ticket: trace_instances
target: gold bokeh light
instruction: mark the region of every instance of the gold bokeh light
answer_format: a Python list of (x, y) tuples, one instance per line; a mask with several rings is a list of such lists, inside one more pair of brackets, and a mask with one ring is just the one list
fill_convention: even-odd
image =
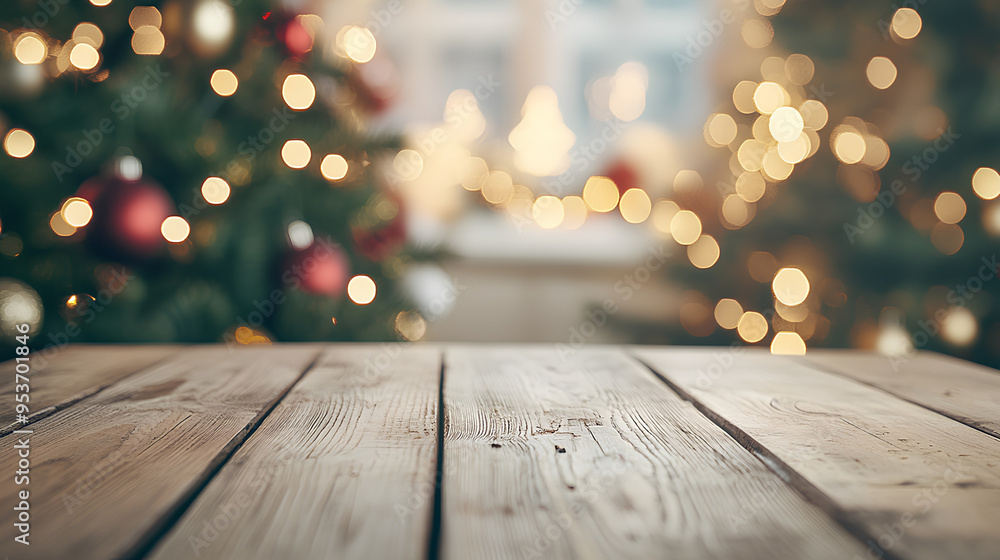
[(323, 159), (320, 167), (321, 173), (327, 180), (334, 181), (342, 180), (347, 174), (349, 170), (349, 166), (347, 161), (342, 155), (336, 154), (328, 154)]
[(642, 189), (632, 188), (623, 193), (619, 202), (619, 209), (623, 217), (627, 222), (636, 224), (644, 222), (649, 216), (651, 209), (651, 202), (647, 194)]
[(534, 220), (542, 229), (553, 229), (559, 226), (565, 220), (565, 210), (562, 201), (557, 197), (549, 195), (544, 195), (537, 198), (532, 205), (531, 212)]
[(66, 200), (62, 206), (60, 213), (67, 224), (75, 228), (84, 227), (89, 223), (93, 215), (93, 211), (87, 200), (77, 197), (73, 197)]
[(202, 195), (208, 203), (215, 205), (220, 205), (227, 201), (231, 193), (231, 187), (226, 181), (219, 177), (209, 177), (203, 183), (201, 189)]
[(165, 47), (165, 38), (161, 31), (157, 27), (150, 25), (145, 25), (136, 29), (131, 39), (131, 45), (135, 54), (142, 55), (152, 56), (161, 54)]
[(210, 84), (214, 92), (221, 96), (226, 97), (233, 95), (237, 91), (239, 83), (238, 79), (232, 71), (227, 69), (216, 69), (213, 73), (210, 79)]
[(801, 54), (792, 54), (786, 60), (784, 66), (785, 75), (792, 84), (803, 86), (809, 83), (813, 77), (815, 70), (815, 66), (813, 62), (807, 55)]
[(375, 298), (377, 289), (374, 281), (369, 276), (363, 275), (357, 275), (350, 279), (347, 288), (348, 297), (356, 304), (361, 305), (366, 305), (372, 302)]
[(745, 201), (750, 203), (757, 202), (766, 193), (766, 183), (763, 177), (758, 172), (743, 172), (737, 177), (735, 187), (737, 195)]
[(705, 269), (712, 267), (718, 261), (720, 254), (720, 248), (716, 240), (711, 235), (702, 234), (696, 242), (687, 247), (687, 254), (690, 261), (696, 268)]
[(281, 156), (284, 163), (289, 167), (295, 169), (300, 169), (306, 167), (311, 159), (311, 150), (309, 146), (305, 141), (299, 139), (287, 140), (281, 150)]
[(306, 110), (313, 104), (316, 94), (315, 86), (311, 80), (303, 74), (291, 74), (284, 79), (282, 86), (282, 98), (289, 107), (294, 110)]
[(357, 63), (367, 63), (374, 57), (377, 47), (376, 39), (370, 30), (364, 27), (358, 26), (350, 26), (343, 29), (338, 34), (337, 41), (338, 45), (345, 55), (351, 60)]
[(478, 157), (466, 157), (458, 167), (459, 181), (463, 188), (469, 191), (476, 191), (480, 190), (489, 174), (489, 169), (486, 161)]
[(867, 77), (872, 86), (878, 89), (886, 89), (893, 84), (897, 76), (897, 71), (896, 67), (890, 59), (880, 56), (876, 56), (871, 59), (866, 70)]
[(702, 231), (702, 226), (701, 221), (695, 213), (689, 210), (680, 210), (672, 218), (670, 224), (670, 232), (676, 242), (682, 245), (690, 245), (696, 242), (700, 238)]
[(7, 154), (18, 159), (27, 157), (32, 153), (35, 147), (35, 141), (32, 135), (25, 130), (16, 128), (10, 130), (4, 138), (4, 148)]
[(963, 198), (958, 193), (946, 191), (939, 194), (934, 203), (934, 211), (939, 220), (946, 224), (957, 224), (965, 217), (967, 210), (967, 206)]
[(772, 289), (777, 300), (786, 305), (791, 306), (795, 306), (804, 302), (808, 296), (810, 289), (810, 285), (808, 279), (800, 269), (792, 267), (787, 267), (779, 270), (775, 276), (772, 283)]
[(755, 112), (756, 108), (754, 101), (754, 94), (758, 86), (756, 82), (745, 80), (738, 83), (734, 88), (732, 98), (734, 105), (740, 113), (749, 114)]
[(730, 144), (736, 138), (737, 132), (737, 126), (735, 121), (730, 115), (718, 113), (710, 116), (706, 123), (705, 132), (706, 140), (715, 147), (719, 147)]
[(44, 61), (48, 52), (46, 44), (38, 34), (33, 32), (26, 32), (17, 37), (14, 43), (14, 55), (17, 61), (23, 64), (30, 65), (39, 64)]
[(169, 216), (161, 223), (161, 233), (168, 242), (175, 243), (180, 243), (186, 240), (190, 233), (190, 226), (186, 220), (179, 216)]
[(769, 115), (785, 104), (787, 94), (783, 88), (775, 82), (766, 81), (757, 86), (753, 94), (753, 102), (759, 112), (765, 115)]
[(678, 205), (674, 202), (670, 200), (659, 200), (654, 205), (651, 212), (651, 221), (656, 230), (665, 234), (670, 234), (670, 224), (674, 216), (680, 210)]
[(95, 47), (87, 43), (77, 43), (71, 50), (69, 59), (71, 64), (78, 69), (86, 71), (95, 68), (100, 60), (100, 55)]
[(737, 324), (737, 330), (740, 337), (745, 341), (751, 343), (755, 343), (763, 339), (766, 335), (768, 331), (768, 324), (764, 316), (759, 313), (750, 311), (743, 314)]
[(977, 196), (985, 200), (992, 200), (1000, 196), (1000, 175), (995, 169), (986, 167), (980, 167), (974, 174), (972, 180), (973, 189)]
[(580, 196), (571, 195), (563, 198), (562, 203), (564, 210), (564, 219), (562, 225), (564, 229), (571, 230), (577, 229), (585, 223), (588, 212), (587, 206), (584, 200)]
[(157, 29), (161, 27), (162, 23), (162, 16), (158, 9), (152, 6), (136, 6), (129, 14), (128, 22), (133, 31), (138, 31), (139, 27), (150, 26)]
[(66, 222), (61, 212), (55, 212), (50, 219), (50, 227), (55, 234), (61, 237), (67, 237), (73, 235), (76, 231), (75, 227)]
[(613, 181), (607, 177), (597, 176), (592, 176), (586, 181), (583, 191), (583, 198), (587, 205), (592, 211), (599, 212), (609, 212), (617, 206), (619, 201), (619, 192), (617, 187)]
[(725, 298), (720, 300), (717, 304), (714, 311), (714, 316), (720, 327), (729, 330), (735, 329), (743, 315), (744, 311), (741, 305), (734, 299)]
[(802, 338), (798, 333), (790, 331), (777, 332), (772, 342), (770, 348), (771, 354), (780, 355), (806, 355), (806, 345)]
[(892, 18), (891, 29), (899, 38), (908, 40), (916, 37), (922, 29), (922, 20), (918, 13), (911, 8), (899, 8)]
[(72, 34), (72, 39), (78, 43), (87, 43), (96, 48), (100, 48), (103, 43), (104, 37), (100, 29), (92, 23), (85, 22), (77, 25)]
[(768, 122), (768, 128), (773, 139), (779, 142), (791, 142), (800, 137), (804, 127), (804, 121), (800, 113), (795, 109), (791, 107), (780, 107), (773, 112)]
[(837, 158), (844, 163), (849, 164), (854, 164), (860, 162), (864, 157), (866, 149), (866, 143), (864, 138), (859, 134), (855, 132), (843, 132), (835, 136), (833, 143), (833, 151)]
[(506, 172), (497, 170), (490, 173), (487, 177), (483, 184), (481, 192), (484, 199), (493, 204), (502, 206), (508, 203), (513, 197), (515, 191), (513, 181), (510, 175)]

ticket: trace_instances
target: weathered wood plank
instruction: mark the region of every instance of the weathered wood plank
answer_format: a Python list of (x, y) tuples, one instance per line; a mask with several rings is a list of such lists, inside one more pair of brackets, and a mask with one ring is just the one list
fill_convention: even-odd
[(729, 436), (672, 391), (645, 368), (616, 349), (591, 349), (562, 356), (554, 347), (448, 348), (444, 381), (445, 410), (442, 556), (452, 560), (530, 558), (642, 558), (702, 559), (847, 558), (865, 555), (865, 548), (824, 513), (807, 502)]
[[(182, 347), (149, 345), (139, 346), (70, 345), (59, 349), (48, 349), (29, 355), (30, 403), (29, 423), (36, 421), (87, 396), (94, 394), (118, 381), (175, 353)], [(14, 403), (15, 388), (13, 382), (16, 363), (11, 360), (0, 364), (0, 379), (5, 380), (0, 389), (0, 403)], [(14, 405), (0, 407), (0, 437), (25, 424), (15, 423), (15, 412)]]
[(267, 559), (418, 559), (426, 556), (432, 520), (436, 461), (439, 382), (441, 367), (440, 350), (425, 347), (373, 346), (333, 346), (282, 401), (211, 482), (151, 556), (155, 560), (198, 558)]
[(767, 457), (799, 487), (847, 524), (869, 535), (870, 542), (893, 557), (919, 559), (995, 559), (1000, 548), (1000, 534), (996, 530), (996, 519), (1000, 519), (1000, 440), (927, 409), (895, 397), (883, 391), (790, 359), (748, 349), (732, 360), (725, 357), (731, 350), (635, 349), (634, 353), (702, 406), (715, 421), (735, 433), (744, 444)]
[(803, 359), (827, 371), (844, 375), (887, 391), (897, 396), (936, 411), (994, 436), (1000, 438), (1000, 372), (974, 363), (931, 352), (918, 352), (914, 357), (887, 357), (876, 353), (839, 350), (809, 351)]
[[(16, 490), (29, 489), (31, 501), (30, 547), (13, 543), (17, 531), (11, 522), (0, 525), (0, 556), (33, 559), (99, 559), (127, 557), (142, 549), (169, 521), (174, 509), (202, 487), (206, 479), (296, 380), (320, 350), (314, 346), (267, 346), (230, 350), (224, 346), (190, 347), (162, 364), (133, 375), (96, 394), (31, 425), (30, 485), (17, 487), (7, 476), (0, 485), (0, 504), (15, 504)], [(17, 457), (11, 448), (22, 435), (15, 432), (1, 439), (0, 472), (14, 473)]]

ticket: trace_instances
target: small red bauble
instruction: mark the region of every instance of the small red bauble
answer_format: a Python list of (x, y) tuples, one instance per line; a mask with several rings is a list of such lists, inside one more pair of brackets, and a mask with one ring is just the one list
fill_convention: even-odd
[(638, 175), (631, 164), (623, 160), (617, 160), (610, 165), (605, 172), (604, 175), (611, 179), (616, 185), (621, 195), (631, 188), (638, 188)]
[(86, 199), (93, 209), (93, 218), (87, 229), (87, 241), (97, 253), (114, 260), (129, 262), (148, 260), (160, 254), (166, 243), (161, 231), (161, 225), (166, 218), (176, 213), (175, 205), (165, 190), (157, 183), (147, 180), (99, 179), (95, 178), (87, 181), (78, 189), (77, 196)]
[(293, 250), (286, 260), (285, 267), (282, 276), (282, 282), (297, 287), (305, 292), (316, 295), (339, 296), (344, 293), (350, 272), (349, 258), (340, 246), (328, 240), (317, 240), (305, 249)]

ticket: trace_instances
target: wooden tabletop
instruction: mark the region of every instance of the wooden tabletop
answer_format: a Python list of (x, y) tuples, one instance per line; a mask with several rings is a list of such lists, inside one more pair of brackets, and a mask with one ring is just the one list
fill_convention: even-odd
[(625, 559), (1000, 559), (1000, 376), (997, 371), (928, 352), (894, 359), (854, 351), (812, 351), (805, 357), (785, 357), (736, 346), (716, 348), (418, 345), (365, 345), (191, 346), (74, 346), (32, 357), (29, 412), (20, 423), (15, 415), (15, 362), (0, 363), (2, 448), (0, 459), (0, 557), (36, 559), (89, 558), (373, 559)]

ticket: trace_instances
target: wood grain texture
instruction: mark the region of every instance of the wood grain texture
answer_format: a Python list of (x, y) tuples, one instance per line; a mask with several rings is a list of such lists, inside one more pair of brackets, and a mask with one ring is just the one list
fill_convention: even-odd
[[(181, 346), (70, 345), (62, 348), (54, 347), (29, 355), (30, 372), (30, 408), (29, 423), (44, 417), (85, 397), (89, 396), (138, 371), (164, 359), (180, 350)], [(15, 423), (14, 394), (15, 361), (11, 360), (0, 364), (0, 379), (4, 380), (0, 393), (0, 403), (5, 403), (0, 409), (0, 436), (7, 434), (20, 425)]]
[(155, 560), (198, 558), (267, 559), (413, 559), (426, 557), (432, 520), (436, 462), (440, 350), (396, 345), (332, 346), (299, 384), (289, 393), (219, 473), (151, 556)]
[(817, 508), (807, 503), (764, 465), (648, 371), (616, 349), (591, 349), (562, 354), (553, 347), (452, 347), (447, 349), (444, 383), (445, 409), (442, 556), (448, 560), (533, 558), (578, 559), (602, 558), (743, 559), (806, 558), (848, 559), (866, 552), (862, 545)]
[(803, 359), (822, 369), (843, 375), (874, 386), (1000, 438), (1000, 371), (955, 358), (931, 352), (918, 352), (912, 357), (887, 357), (876, 353), (838, 350), (809, 351)]
[[(203, 486), (205, 479), (245, 436), (255, 423), (297, 379), (318, 353), (316, 346), (269, 346), (234, 349), (218, 345), (189, 348), (163, 363), (129, 377), (96, 394), (33, 424), (30, 439), (31, 546), (14, 544), (15, 529), (11, 523), (0, 524), (0, 556), (33, 559), (99, 559), (128, 557), (142, 548), (170, 518), (172, 509)], [(16, 457), (11, 448), (20, 434), (13, 433), (1, 439), (0, 472), (14, 473)], [(0, 504), (15, 504), (15, 490), (20, 490), (6, 476), (0, 486)]]
[(889, 557), (918, 559), (995, 559), (1000, 548), (1000, 534), (996, 530), (996, 520), (1000, 518), (1000, 440), (932, 411), (897, 398), (881, 390), (792, 360), (748, 349), (733, 357), (730, 350), (637, 349), (633, 352), (706, 409), (717, 422), (730, 428), (748, 446), (765, 455), (798, 486), (850, 525), (862, 529)]

